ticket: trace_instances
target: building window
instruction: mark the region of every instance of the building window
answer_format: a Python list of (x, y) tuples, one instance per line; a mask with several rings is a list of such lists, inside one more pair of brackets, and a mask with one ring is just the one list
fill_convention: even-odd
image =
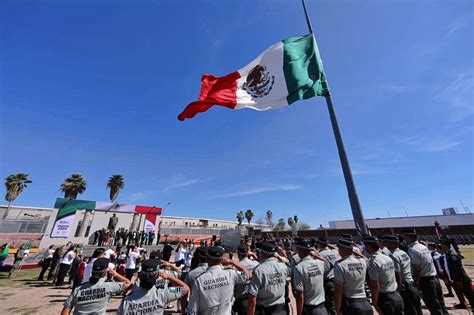
[(74, 236), (77, 237), (79, 236), (79, 232), (81, 228), (83, 222), (81, 219), (78, 223), (77, 228), (75, 232)]

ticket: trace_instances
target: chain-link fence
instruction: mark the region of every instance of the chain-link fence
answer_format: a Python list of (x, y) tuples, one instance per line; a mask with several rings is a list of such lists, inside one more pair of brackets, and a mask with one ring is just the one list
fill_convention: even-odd
[(3, 233), (44, 233), (48, 224), (48, 220), (7, 220), (5, 221), (0, 221), (0, 232)]

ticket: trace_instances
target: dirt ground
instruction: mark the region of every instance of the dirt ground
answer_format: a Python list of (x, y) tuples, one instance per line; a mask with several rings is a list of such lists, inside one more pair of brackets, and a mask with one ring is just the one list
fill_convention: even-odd
[[(65, 286), (63, 287), (56, 287), (45, 281), (36, 281), (39, 269), (19, 270), (13, 279), (6, 279), (6, 273), (0, 273), (0, 314), (59, 314), (62, 308), (63, 303), (72, 290)], [(461, 247), (461, 251), (465, 257), (464, 264), (466, 269), (470, 276), (474, 279), (474, 245), (467, 247)], [(450, 314), (462, 315), (473, 314), (467, 310), (457, 310), (453, 309), (453, 305), (460, 302), (456, 298), (444, 298)], [(108, 305), (107, 313), (115, 313), (121, 301), (121, 297), (112, 297)], [(174, 303), (172, 308), (164, 314), (174, 314), (173, 311), (177, 309)], [(295, 314), (296, 308), (293, 300), (292, 307), (292, 314)], [(424, 313), (429, 314), (428, 310), (424, 309)], [(442, 284), (444, 292), (446, 290), (444, 284)]]

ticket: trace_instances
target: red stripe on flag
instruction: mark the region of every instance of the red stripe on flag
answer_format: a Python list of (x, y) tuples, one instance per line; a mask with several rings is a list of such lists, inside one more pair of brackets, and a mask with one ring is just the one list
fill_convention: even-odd
[(155, 214), (146, 214), (145, 217), (145, 219), (149, 221), (153, 224), (157, 223), (156, 222), (156, 219), (157, 215)]
[(224, 106), (233, 109), (237, 104), (236, 96), (237, 86), (237, 81), (240, 77), (240, 73), (236, 71), (225, 76), (219, 77), (207, 74), (202, 76), (201, 83), (201, 90), (199, 100), (194, 102), (190, 103), (178, 117), (179, 120), (182, 121), (187, 118), (193, 118), (198, 113), (207, 111), (211, 107), (215, 105)]
[(140, 214), (149, 214), (160, 215), (162, 211), (162, 208), (156, 207), (145, 206), (141, 206), (137, 205), (135, 208), (135, 213)]

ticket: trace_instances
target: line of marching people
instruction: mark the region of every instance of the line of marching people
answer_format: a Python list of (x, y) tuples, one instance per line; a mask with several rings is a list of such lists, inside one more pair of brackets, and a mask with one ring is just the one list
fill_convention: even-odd
[[(403, 237), (391, 235), (379, 238), (372, 236), (362, 236), (362, 244), (356, 244), (350, 235), (345, 235), (333, 246), (324, 237), (316, 240), (296, 239), (286, 249), (284, 243), (267, 237), (256, 242), (246, 241), (237, 248), (238, 260), (226, 258), (225, 248), (218, 246), (200, 247), (194, 252), (188, 269), (185, 265), (179, 267), (165, 260), (162, 252), (153, 252), (141, 262), (137, 277), (132, 283), (135, 273), (123, 275), (110, 266), (110, 260), (101, 252), (89, 262), (90, 276), (84, 283), (75, 288), (65, 303), (62, 314), (104, 314), (109, 299), (113, 294), (124, 295), (117, 314), (162, 314), (171, 302), (177, 300), (182, 314), (305, 314), (363, 314), (374, 314), (374, 309), (380, 314), (422, 314), (421, 303), (422, 299), (431, 314), (447, 314), (437, 270), (430, 250), (418, 240), (414, 229), (404, 232)], [(447, 262), (443, 270), (449, 270), (451, 281), (458, 281), (458, 275), (450, 267), (462, 270), (462, 263), (458, 263), (448, 241), (440, 240)], [(472, 291), (468, 291), (472, 283), (465, 272), (460, 271), (463, 291), (472, 306)], [(296, 299), (296, 309), (290, 302), (290, 294)], [(137, 252), (138, 248), (133, 248), (132, 252)]]

